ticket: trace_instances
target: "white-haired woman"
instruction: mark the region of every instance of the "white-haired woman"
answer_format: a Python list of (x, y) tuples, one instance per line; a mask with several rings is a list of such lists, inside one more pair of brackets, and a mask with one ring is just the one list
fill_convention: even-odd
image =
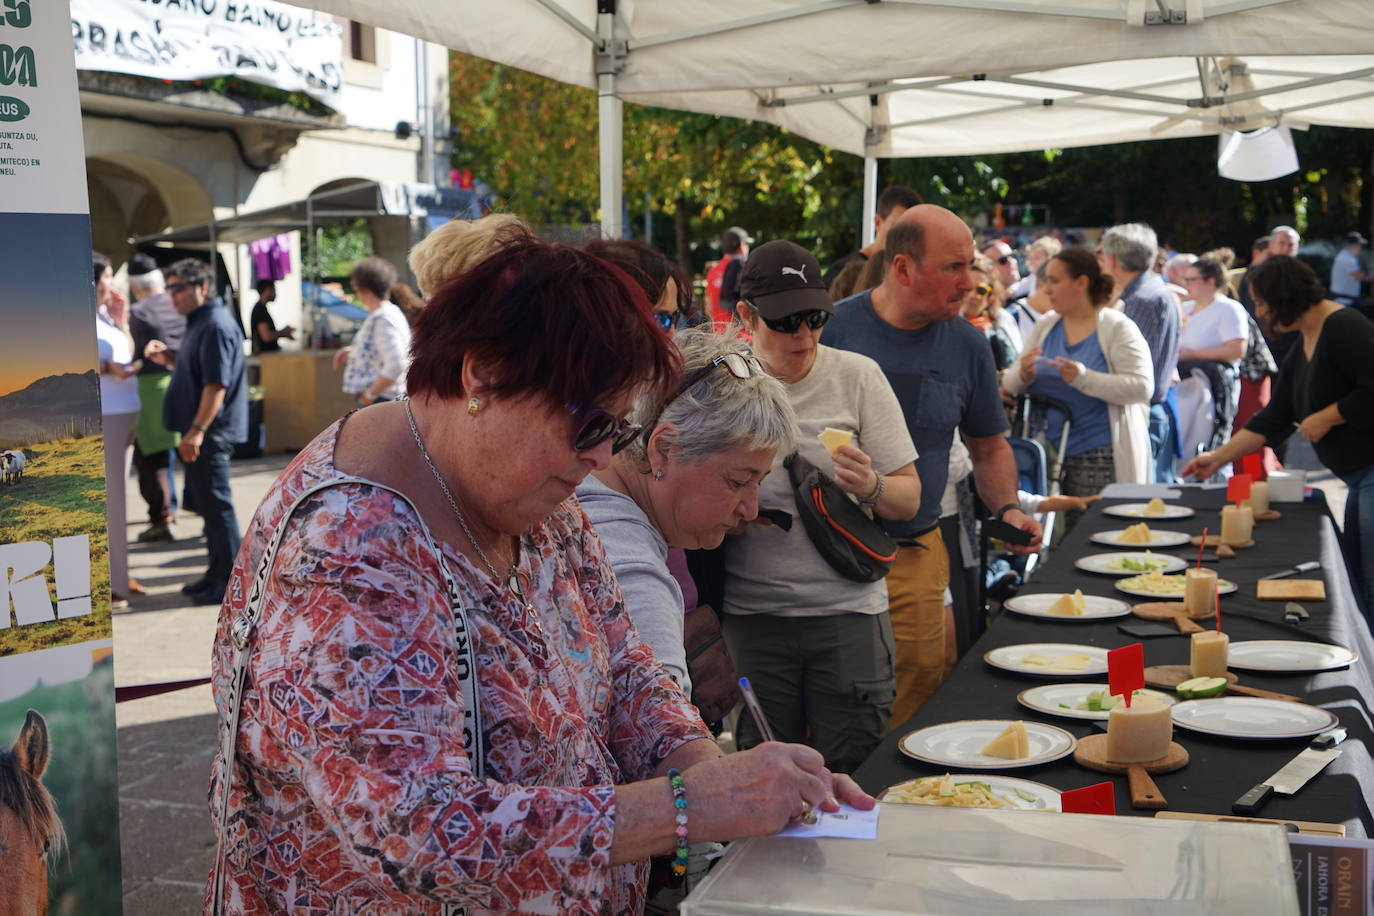
[(683, 581), (683, 549), (718, 548), (727, 532), (758, 515), (760, 485), (778, 455), (790, 454), (796, 442), (795, 418), (784, 385), (764, 372), (741, 338), (704, 329), (681, 332), (676, 339), (683, 361), (683, 383), (666, 400), (645, 392), (627, 419), (641, 429), (603, 470), (592, 471), (576, 492), (603, 543), (620, 584), (626, 606), (641, 636), (685, 692), (691, 692), (684, 646), (684, 612), (696, 608), (695, 601), (684, 604), (684, 590), (692, 590), (690, 579)]

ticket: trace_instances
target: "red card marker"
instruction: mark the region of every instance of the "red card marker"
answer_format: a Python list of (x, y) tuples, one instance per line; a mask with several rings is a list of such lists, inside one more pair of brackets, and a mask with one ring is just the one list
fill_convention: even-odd
[(1227, 500), (1238, 505), (1242, 501), (1249, 498), (1253, 478), (1247, 474), (1233, 475), (1228, 481), (1227, 494)]
[(1127, 708), (1131, 706), (1133, 692), (1144, 687), (1143, 668), (1143, 643), (1137, 643), (1109, 651), (1107, 655), (1109, 683), (1109, 693), (1123, 698)]
[(1267, 475), (1264, 469), (1262, 456), (1259, 452), (1246, 456), (1242, 460), (1242, 469), (1244, 474), (1250, 476), (1253, 481), (1267, 480)]
[(1076, 789), (1068, 790), (1061, 793), (1061, 808), (1064, 813), (1074, 813), (1116, 815), (1113, 782), (1105, 781), (1100, 783)]
[(1203, 553), (1207, 543), (1208, 528), (1204, 527), (1201, 538), (1196, 565), (1198, 569), (1202, 568)]
[(1222, 633), (1221, 624), (1220, 595), (1219, 584), (1219, 580), (1215, 590), (1215, 602), (1216, 632)]

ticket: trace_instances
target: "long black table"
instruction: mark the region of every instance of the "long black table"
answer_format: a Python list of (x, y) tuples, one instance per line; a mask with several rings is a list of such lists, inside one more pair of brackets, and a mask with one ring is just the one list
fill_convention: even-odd
[[(1349, 836), (1374, 836), (1374, 712), (1374, 637), (1354, 601), (1324, 498), (1317, 492), (1302, 503), (1274, 504), (1284, 517), (1256, 525), (1256, 546), (1209, 565), (1240, 586), (1237, 593), (1222, 598), (1223, 627), (1232, 640), (1295, 639), (1342, 644), (1361, 656), (1350, 668), (1315, 674), (1262, 674), (1237, 671), (1242, 684), (1298, 695), (1337, 714), (1349, 734), (1342, 755), (1293, 797), (1273, 796), (1259, 816), (1345, 824)], [(1018, 704), (1017, 693), (1047, 680), (994, 669), (983, 660), (984, 653), (997, 647), (1032, 642), (1084, 643), (1109, 649), (1143, 641), (1146, 665), (1188, 664), (1189, 640), (1181, 635), (1138, 639), (1117, 630), (1118, 623), (1140, 622), (1135, 616), (1091, 623), (1049, 621), (1003, 611), (957, 665), (950, 677), (911, 720), (896, 727), (853, 777), (873, 793), (902, 780), (950, 771), (909, 758), (898, 749), (899, 738), (918, 728), (965, 719), (1020, 719), (1056, 725), (1081, 738), (1099, 731), (1088, 721), (1044, 715)], [(1230, 815), (1232, 801), (1279, 769), (1311, 739), (1237, 741), (1176, 728), (1174, 738), (1190, 752), (1190, 763), (1176, 772), (1154, 776), (1172, 811)], [(1073, 591), (1132, 599), (1115, 590), (1112, 577), (1079, 572), (1072, 563), (1077, 557), (1114, 549), (1089, 543), (1092, 532), (1125, 527), (1130, 521), (1102, 515), (1102, 506), (1139, 500), (1104, 500), (1093, 506), (1021, 593)], [(1263, 576), (1312, 558), (1322, 560), (1328, 600), (1302, 602), (1312, 617), (1298, 627), (1283, 623), (1284, 602), (1257, 600), (1254, 583)], [(1112, 779), (1118, 814), (1152, 815), (1132, 808), (1126, 778), (1086, 770), (1069, 757), (1053, 763), (999, 771), (1066, 790)], [(1184, 487), (1178, 502), (1198, 510), (1190, 519), (1150, 521), (1151, 527), (1200, 534), (1204, 525), (1217, 532), (1225, 490)], [(1193, 559), (1197, 548), (1182, 547), (1169, 552)], [(1059, 679), (1102, 681), (1106, 675)]]

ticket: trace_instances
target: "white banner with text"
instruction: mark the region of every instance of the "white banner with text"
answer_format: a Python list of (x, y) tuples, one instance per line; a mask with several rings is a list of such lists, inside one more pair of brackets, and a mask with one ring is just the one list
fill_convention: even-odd
[(342, 81), (342, 29), (326, 15), (272, 0), (71, 0), (71, 22), (77, 69), (126, 73), (165, 80), (190, 81), (229, 76), (286, 90), (303, 92), (336, 109)]

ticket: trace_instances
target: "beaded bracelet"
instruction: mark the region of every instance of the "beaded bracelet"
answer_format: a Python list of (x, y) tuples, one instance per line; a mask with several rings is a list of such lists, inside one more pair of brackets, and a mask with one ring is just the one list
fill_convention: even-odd
[(686, 873), (689, 853), (688, 848), (687, 805), (684, 779), (680, 771), (674, 768), (668, 770), (669, 783), (672, 791), (676, 826), (675, 831), (676, 837), (672, 868), (674, 875), (681, 876)]

